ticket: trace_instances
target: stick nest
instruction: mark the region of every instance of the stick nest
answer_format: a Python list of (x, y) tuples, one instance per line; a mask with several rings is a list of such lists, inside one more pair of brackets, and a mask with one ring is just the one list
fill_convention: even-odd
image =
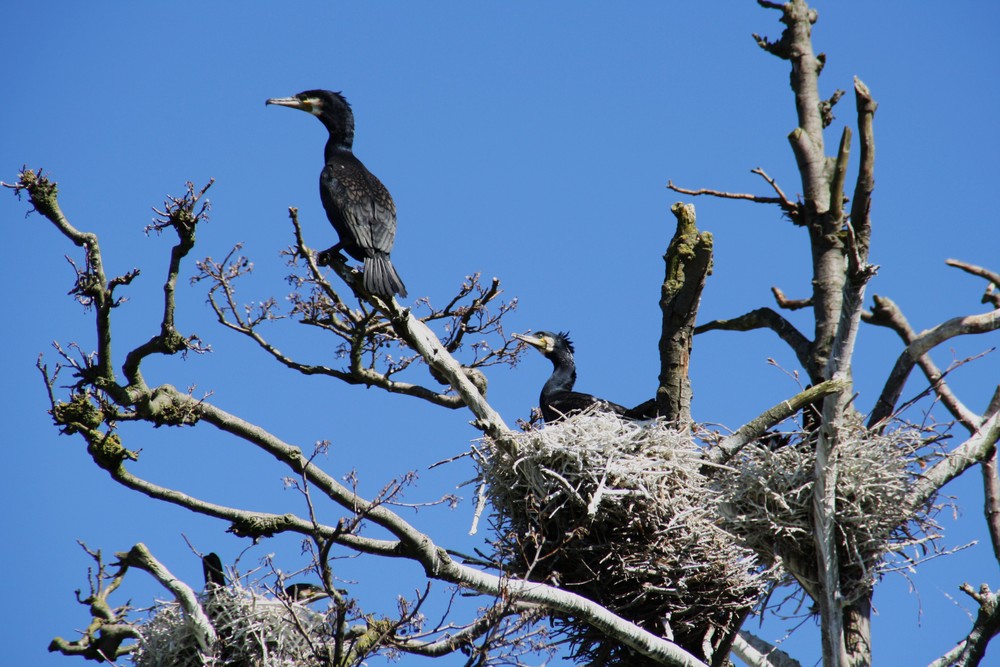
[(186, 622), (180, 606), (175, 602), (164, 602), (155, 607), (149, 620), (137, 626), (140, 636), (137, 649), (133, 656), (135, 667), (203, 667), (207, 664), (216, 667), (316, 667), (329, 664), (325, 658), (332, 655), (333, 639), (330, 630), (332, 625), (325, 615), (297, 603), (281, 601), (235, 584), (215, 589), (203, 597), (202, 604), (218, 634), (214, 655), (202, 657), (194, 633)]
[[(763, 591), (767, 577), (753, 555), (720, 526), (715, 496), (701, 470), (700, 450), (690, 433), (679, 432), (659, 421), (629, 422), (608, 413), (585, 413), (491, 444), (479, 463), (494, 508), (499, 537), (497, 549), (514, 576), (545, 581), (587, 597), (659, 636), (664, 636), (697, 655), (704, 655), (735, 629)], [(641, 665), (646, 663), (586, 624), (569, 619), (555, 619), (571, 642), (577, 661), (601, 665)]]
[[(913, 428), (903, 428), (883, 434), (874, 434), (859, 426), (845, 435), (834, 450), (833, 459), (837, 472), (836, 487), (837, 547), (843, 582), (856, 582), (852, 588), (841, 591), (848, 602), (868, 592), (879, 575), (895, 565), (886, 555), (915, 547), (921, 550), (935, 539), (936, 526), (928, 515), (933, 505), (915, 508), (906, 499), (914, 480), (915, 461), (928, 442), (927, 434)], [(741, 538), (766, 562), (780, 563), (815, 600), (819, 590), (814, 532), (813, 481), (815, 474), (815, 443), (799, 434), (772, 434), (771, 438), (748, 445), (730, 465), (736, 469), (720, 474), (717, 486), (726, 527)]]

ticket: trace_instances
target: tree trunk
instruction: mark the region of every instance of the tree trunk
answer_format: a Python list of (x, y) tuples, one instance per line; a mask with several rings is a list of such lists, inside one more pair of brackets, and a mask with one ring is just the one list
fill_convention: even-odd
[(662, 287), (660, 304), (663, 315), (659, 347), (661, 364), (656, 401), (656, 414), (682, 427), (692, 421), (690, 408), (693, 395), (690, 384), (689, 367), (695, 320), (705, 282), (712, 269), (713, 253), (713, 239), (710, 233), (697, 231), (694, 205), (677, 203), (670, 207), (677, 219), (677, 229), (665, 255), (666, 273)]

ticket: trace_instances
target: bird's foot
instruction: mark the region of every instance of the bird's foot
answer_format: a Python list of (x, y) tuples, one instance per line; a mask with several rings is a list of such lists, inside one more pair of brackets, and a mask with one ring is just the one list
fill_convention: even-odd
[(340, 249), (337, 245), (317, 253), (317, 265), (331, 267), (335, 264), (346, 264), (347, 260), (344, 256), (340, 254)]

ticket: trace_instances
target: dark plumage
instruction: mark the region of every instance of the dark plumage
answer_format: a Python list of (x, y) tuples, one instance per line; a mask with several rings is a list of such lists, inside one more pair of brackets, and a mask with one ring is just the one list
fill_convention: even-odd
[(307, 604), (330, 596), (324, 589), (316, 585), (308, 583), (293, 583), (284, 589), (284, 593), (289, 599), (303, 604)]
[(206, 555), (202, 558), (203, 564), (203, 570), (206, 590), (216, 586), (222, 587), (226, 585), (226, 580), (221, 560), (218, 555), (213, 552)]
[(328, 130), (329, 136), (325, 149), (325, 164), (320, 177), (320, 195), (329, 220), (339, 235), (340, 241), (320, 255), (329, 255), (342, 249), (353, 258), (364, 263), (363, 285), (366, 291), (387, 299), (396, 294), (405, 297), (407, 292), (390, 259), (396, 231), (396, 207), (389, 192), (352, 152), (354, 133), (354, 116), (349, 104), (340, 93), (323, 90), (309, 90), (287, 98), (269, 98), (266, 103), (303, 110), (316, 116)]
[(534, 347), (553, 363), (553, 373), (543, 386), (539, 399), (541, 412), (545, 422), (549, 423), (596, 405), (602, 410), (610, 411), (622, 416), (628, 416), (629, 410), (623, 406), (585, 393), (572, 391), (576, 378), (573, 344), (566, 333), (555, 333), (540, 331), (530, 335), (513, 334), (513, 337)]

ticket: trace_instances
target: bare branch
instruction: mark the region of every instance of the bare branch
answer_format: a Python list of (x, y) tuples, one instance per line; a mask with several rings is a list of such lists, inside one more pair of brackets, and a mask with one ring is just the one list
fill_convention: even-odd
[(922, 474), (909, 493), (909, 502), (912, 507), (919, 507), (928, 502), (939, 489), (973, 465), (981, 462), (991, 455), (1000, 436), (1000, 413), (995, 413), (970, 437), (936, 464)]
[(72, 641), (57, 637), (52, 640), (48, 648), (49, 652), (58, 652), (64, 655), (81, 656), (88, 660), (112, 662), (131, 653), (136, 644), (122, 646), (125, 641), (139, 636), (132, 624), (127, 621), (128, 604), (113, 609), (108, 598), (122, 583), (128, 567), (120, 564), (114, 574), (109, 573), (100, 550), (92, 551), (80, 542), (82, 547), (95, 562), (96, 569), (90, 569), (90, 594), (84, 599), (77, 590), (77, 600), (87, 607), (92, 617), (90, 625), (82, 631), (79, 639)]
[[(305, 245), (297, 210), (293, 206), (288, 212), (297, 239), (295, 245), (284, 253), (293, 267), (304, 267), (304, 275), (298, 270), (288, 279), (296, 289), (291, 298), (292, 308), (288, 315), (278, 314), (275, 298), (268, 299), (254, 308), (238, 305), (233, 282), (253, 269), (247, 258), (235, 256), (236, 249), (220, 262), (208, 258), (198, 263), (202, 273), (195, 280), (210, 280), (209, 301), (220, 323), (252, 340), (272, 357), (287, 367), (307, 375), (326, 375), (350, 384), (378, 387), (390, 392), (413, 396), (453, 410), (467, 404), (454, 387), (443, 393), (416, 383), (398, 381), (394, 376), (422, 358), (393, 325), (388, 308), (399, 308), (364, 292), (356, 271), (343, 262), (328, 257), (323, 260), (355, 291), (358, 307), (350, 309), (321, 270), (314, 252)], [(464, 346), (471, 347), (474, 357), (462, 370), (481, 395), (486, 393), (486, 377), (478, 368), (502, 363), (515, 364), (519, 353), (517, 346), (503, 336), (502, 317), (516, 307), (516, 299), (500, 303), (500, 280), (494, 278), (488, 286), (482, 285), (477, 274), (466, 278), (457, 295), (442, 309), (431, 308), (428, 299), (419, 300), (417, 307), (426, 306), (430, 312), (418, 318), (424, 323), (442, 321), (447, 334), (440, 343), (447, 352), (456, 352)], [(335, 352), (348, 363), (344, 369), (302, 362), (278, 350), (261, 332), (261, 325), (289, 316), (333, 334), (341, 341)], [(489, 344), (484, 337), (467, 344), (470, 336), (502, 337), (502, 345)], [(431, 365), (430, 374), (439, 383), (450, 385)], [(399, 353), (386, 351), (392, 345)], [(409, 314), (417, 309), (405, 309)]]
[(1000, 274), (979, 266), (971, 264), (954, 259), (947, 259), (945, 263), (950, 266), (958, 268), (966, 272), (986, 279), (993, 285), (1000, 289)]
[(946, 264), (962, 269), (968, 273), (982, 277), (989, 281), (981, 299), (981, 303), (987, 303), (992, 304), (995, 308), (1000, 308), (1000, 274), (993, 272), (981, 267), (963, 262), (953, 259), (947, 259)]
[(778, 287), (772, 286), (771, 290), (777, 304), (780, 308), (788, 310), (797, 310), (813, 306), (813, 301), (811, 298), (801, 299), (791, 299), (787, 298), (782, 290)]
[(827, 395), (847, 388), (851, 384), (842, 379), (832, 379), (824, 382), (801, 392), (793, 397), (774, 406), (746, 424), (711, 448), (707, 454), (707, 460), (714, 464), (723, 464), (734, 456), (741, 448), (760, 437), (770, 428), (793, 415), (804, 407)]
[(870, 416), (869, 423), (870, 427), (880, 423), (891, 414), (913, 367), (921, 357), (938, 345), (954, 337), (961, 335), (983, 333), (1000, 329), (1000, 309), (981, 314), (954, 318), (916, 336), (899, 357)]
[(830, 186), (830, 200), (831, 204), (830, 219), (839, 220), (843, 218), (844, 192), (844, 186), (850, 153), (851, 128), (844, 126)]
[(695, 334), (699, 334), (714, 330), (745, 331), (763, 328), (771, 329), (784, 341), (791, 347), (801, 365), (806, 369), (810, 368), (811, 348), (811, 342), (788, 321), (771, 308), (763, 307), (733, 319), (725, 320), (715, 320), (699, 326), (695, 328)]
[(788, 201), (780, 197), (767, 197), (743, 193), (734, 193), (705, 188), (693, 190), (674, 185), (672, 181), (668, 181), (667, 188), (672, 190), (680, 194), (691, 196), (712, 196), (727, 199), (744, 200), (759, 203), (786, 205)]
[[(981, 422), (980, 418), (965, 406), (952, 391), (944, 379), (945, 374), (935, 364), (929, 354), (922, 354), (917, 361), (935, 392), (950, 413), (964, 425), (970, 432), (974, 432)], [(906, 345), (910, 345), (916, 338), (916, 334), (898, 306), (890, 298), (874, 295), (875, 308), (869, 313), (864, 313), (862, 317), (866, 323), (888, 327), (897, 333)], [(868, 426), (874, 429), (876, 422), (870, 420)]]
[(977, 593), (967, 582), (959, 588), (979, 603), (979, 611), (969, 635), (945, 655), (931, 663), (928, 667), (975, 667), (981, 663), (990, 640), (1000, 633), (1000, 594), (993, 593), (988, 585), (983, 584)]
[(144, 544), (138, 543), (128, 552), (117, 554), (124, 564), (149, 572), (162, 585), (173, 594), (180, 605), (193, 632), (203, 655), (210, 655), (217, 638), (214, 627), (202, 608), (194, 591), (186, 584), (177, 578), (161, 563), (156, 559)]
[(25, 167), (19, 174), (19, 181), (15, 185), (3, 184), (20, 196), (20, 191), (26, 191), (35, 210), (52, 222), (59, 231), (77, 246), (85, 249), (87, 262), (85, 272), (78, 271), (78, 281), (72, 293), (92, 301), (97, 313), (97, 362), (93, 370), (100, 377), (112, 382), (114, 375), (110, 350), (111, 344), (110, 311), (115, 305), (104, 271), (102, 256), (97, 236), (92, 233), (81, 232), (72, 226), (61, 210), (58, 201), (58, 184), (44, 175), (41, 169), (37, 173)]
[(795, 660), (785, 652), (757, 637), (745, 631), (741, 631), (734, 642), (733, 651), (738, 657), (752, 667), (801, 667), (800, 661)]
[(981, 469), (984, 487), (984, 514), (994, 553), (995, 560), (1000, 564), (1000, 476), (1000, 467), (998, 467), (998, 456), (995, 446), (993, 451), (982, 463)]
[(208, 183), (196, 193), (193, 182), (186, 183), (186, 193), (181, 197), (168, 197), (162, 211), (154, 209), (159, 217), (145, 230), (159, 232), (169, 227), (177, 233), (179, 242), (172, 248), (167, 277), (163, 287), (164, 295), (163, 314), (159, 333), (127, 354), (123, 368), (123, 372), (129, 383), (138, 386), (146, 386), (140, 371), (140, 363), (151, 354), (170, 355), (185, 351), (203, 352), (208, 351), (201, 346), (196, 336), (184, 337), (175, 329), (175, 290), (181, 262), (194, 246), (197, 224), (207, 221), (210, 204), (204, 196), (215, 180), (211, 178)]
[(768, 175), (762, 168), (758, 167), (751, 170), (751, 172), (760, 176), (772, 187), (778, 196), (780, 206), (789, 216), (792, 221), (801, 224), (800, 219), (800, 211), (799, 204), (791, 201), (777, 184), (775, 180)]
[(860, 146), (859, 172), (856, 181), (850, 218), (851, 225), (855, 235), (857, 245), (862, 256), (867, 257), (871, 233), (871, 219), (870, 215), (871, 197), (875, 185), (874, 170), (874, 161), (875, 151), (874, 142), (873, 119), (877, 107), (866, 85), (855, 76), (854, 83), (858, 120), (858, 130)]

